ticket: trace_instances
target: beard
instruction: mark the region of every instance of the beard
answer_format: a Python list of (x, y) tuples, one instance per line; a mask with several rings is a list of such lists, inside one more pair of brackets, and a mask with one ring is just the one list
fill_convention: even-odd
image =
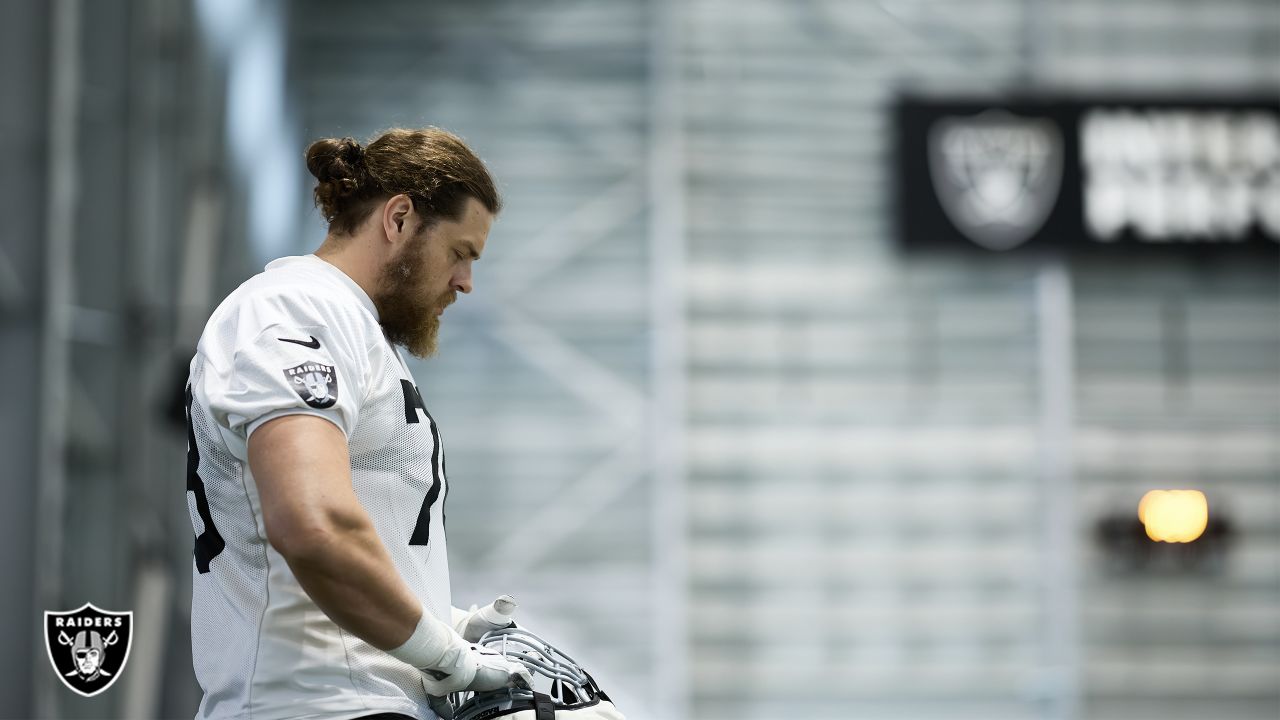
[(440, 323), (437, 312), (441, 306), (448, 303), (451, 292), (440, 298), (430, 298), (426, 291), (435, 283), (424, 261), (428, 234), (424, 231), (415, 237), (390, 261), (380, 270), (377, 296), (372, 299), (379, 313), (379, 320), (389, 341), (404, 348), (414, 356), (426, 359), (437, 353), (437, 339)]

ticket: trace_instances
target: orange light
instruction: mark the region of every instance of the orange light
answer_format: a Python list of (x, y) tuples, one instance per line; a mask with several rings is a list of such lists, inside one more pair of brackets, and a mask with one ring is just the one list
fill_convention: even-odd
[(1176, 543), (1192, 542), (1202, 534), (1207, 526), (1208, 508), (1205, 495), (1199, 490), (1154, 490), (1145, 494), (1138, 506), (1138, 517), (1145, 527), (1148, 537), (1156, 541)]

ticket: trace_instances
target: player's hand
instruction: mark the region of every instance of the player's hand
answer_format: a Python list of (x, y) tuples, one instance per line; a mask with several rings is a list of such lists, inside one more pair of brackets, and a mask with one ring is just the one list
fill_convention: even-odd
[(446, 657), (439, 666), (431, 668), (421, 668), (423, 686), (428, 695), (445, 696), (453, 692), (472, 691), (482, 692), (509, 688), (532, 689), (532, 676), (528, 669), (519, 663), (508, 659), (498, 652), (474, 645), (460, 643), (446, 653)]
[(499, 652), (480, 646), (470, 646), (478, 656), (477, 671), (474, 678), (464, 690), (480, 692), (511, 688), (532, 690), (532, 677), (530, 671), (522, 664), (507, 658)]
[(485, 634), (493, 630), (509, 627), (512, 623), (511, 617), (515, 611), (516, 605), (515, 599), (510, 595), (502, 595), (490, 604), (478, 609), (473, 605), (470, 611), (456, 621), (453, 628), (468, 642), (476, 642)]

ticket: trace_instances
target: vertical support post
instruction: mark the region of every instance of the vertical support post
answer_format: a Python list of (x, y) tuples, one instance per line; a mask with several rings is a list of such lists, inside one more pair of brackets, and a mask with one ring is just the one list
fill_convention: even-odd
[[(39, 414), (39, 492), (37, 500), (35, 608), (42, 621), (36, 625), (33, 651), (43, 654), (43, 610), (61, 610), (64, 507), (66, 487), (65, 471), (71, 324), (74, 295), (72, 256), (78, 195), (77, 140), (79, 117), (80, 67), (80, 0), (55, 0), (52, 9), (51, 38), (51, 84), (49, 118), (48, 199), (46, 207), (45, 280)], [(34, 674), (35, 711), (38, 717), (58, 717), (58, 682), (49, 671)]]
[(1038, 351), (1040, 414), (1038, 448), (1039, 506), (1041, 510), (1042, 543), (1043, 643), (1042, 686), (1045, 718), (1052, 720), (1075, 720), (1080, 712), (1079, 652), (1079, 578), (1076, 549), (1078, 527), (1073, 459), (1074, 401), (1074, 361), (1073, 300), (1070, 274), (1062, 260), (1048, 260), (1038, 270), (1036, 285), (1039, 332)]
[(0, 616), (11, 619), (0, 628), (0, 698), (4, 699), (5, 712), (16, 717), (35, 716), (36, 676), (49, 670), (31, 661), (42, 652), (42, 632), (34, 627), (37, 615), (35, 581), (40, 571), (36, 556), (40, 458), (40, 422), (22, 412), (39, 406), (42, 389), (36, 379), (40, 375), (43, 329), (40, 316), (42, 283), (39, 278), (45, 257), (43, 242), (31, 242), (46, 231), (43, 213), (15, 211), (19, 208), (41, 208), (47, 191), (50, 73), (48, 44), (53, 10), (44, 0), (18, 0), (0, 4), (0, 86), (5, 88), (5, 102), (0, 103), (0, 120), (13, 150), (0, 170), (0, 193), (13, 209), (0, 240), (0, 393), (10, 411), (0, 411), (0, 457), (5, 458), (0, 487), (0, 544), (4, 549), (2, 564), (9, 590), (0, 593)]
[(682, 63), (681, 4), (675, 0), (655, 1), (650, 48), (651, 87), (649, 199), (650, 203), (651, 355), (653, 401), (649, 419), (653, 463), (654, 495), (652, 529), (655, 559), (653, 584), (655, 715), (668, 720), (682, 720), (689, 716), (689, 653), (687, 625), (687, 548), (685, 439), (686, 435), (685, 288), (685, 186), (682, 107)]
[[(179, 44), (188, 7), (165, 0), (130, 0), (127, 78), (132, 88), (128, 109), (130, 121), (122, 133), (135, 164), (130, 169), (126, 236), (121, 246), (125, 255), (125, 316), (132, 318), (134, 341), (122, 347), (124, 391), (120, 411), (135, 443), (121, 458), (120, 487), (131, 499), (126, 509), (127, 529), (124, 537), (130, 575), (126, 602), (144, 622), (135, 625), (127, 672), (117, 693), (121, 718), (163, 717), (162, 700), (173, 681), (166, 659), (175, 634), (189, 638), (189, 628), (175, 627), (175, 567), (165, 561), (170, 541), (167, 516), (177, 486), (164, 458), (171, 448), (155, 404), (156, 377), (171, 378), (173, 342), (165, 323), (159, 321), (177, 292), (165, 276), (172, 236), (164, 229), (173, 227), (186, 187), (172, 181), (193, 164), (184, 142), (179, 161), (173, 158), (180, 121), (165, 121), (179, 116), (184, 94), (178, 87), (181, 60), (164, 49)], [(206, 259), (205, 275), (217, 264)], [(170, 394), (180, 392), (180, 388), (166, 388)], [(181, 568), (189, 572), (190, 558)]]

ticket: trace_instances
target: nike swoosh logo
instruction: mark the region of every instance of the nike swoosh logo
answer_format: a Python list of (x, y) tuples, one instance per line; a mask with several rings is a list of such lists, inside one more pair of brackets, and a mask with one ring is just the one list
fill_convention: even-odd
[(292, 343), (313, 349), (320, 349), (320, 342), (312, 335), (309, 342), (307, 341), (293, 339), (277, 338), (279, 341), (283, 342)]

